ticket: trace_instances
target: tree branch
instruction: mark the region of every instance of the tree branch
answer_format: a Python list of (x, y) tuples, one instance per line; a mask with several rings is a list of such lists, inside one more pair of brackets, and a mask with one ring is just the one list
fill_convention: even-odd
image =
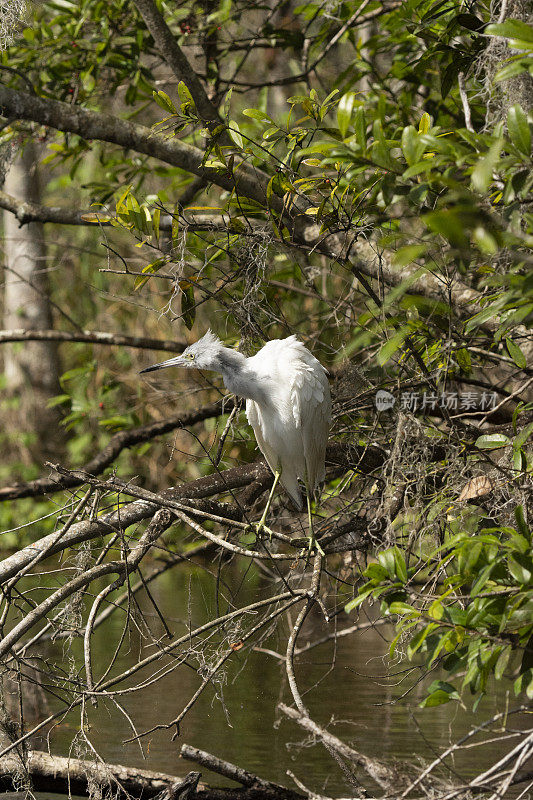
[[(203, 151), (175, 137), (166, 136), (156, 133), (146, 126), (64, 102), (41, 98), (0, 85), (0, 108), (2, 115), (32, 121), (61, 131), (74, 133), (85, 139), (95, 139), (108, 142), (155, 158), (206, 179), (228, 191), (235, 191), (267, 207), (266, 187), (269, 177), (260, 170), (249, 166), (246, 162), (240, 162), (232, 173), (222, 174), (202, 166)], [(269, 204), (281, 212), (282, 200), (273, 195)]]
[(172, 523), (174, 518), (171, 512), (167, 509), (159, 509), (137, 543), (132, 549), (127, 560), (106, 562), (85, 570), (51, 594), (22, 618), (0, 641), (0, 658), (4, 657), (20, 639), (27, 632), (53, 609), (73, 594), (87, 586), (95, 580), (112, 573), (124, 576), (135, 570), (153, 544)]
[(181, 758), (194, 762), (214, 772), (238, 783), (247, 788), (254, 789), (269, 797), (283, 795), (288, 798), (303, 800), (302, 796), (278, 784), (263, 779), (243, 768), (235, 765), (216, 756), (187, 744), (183, 744), (180, 753)]
[[(80, 470), (91, 475), (98, 475), (113, 462), (123, 449), (131, 447), (178, 428), (192, 425), (221, 414), (223, 409), (223, 401), (221, 400), (203, 407), (197, 411), (175, 416), (129, 430), (121, 431), (113, 436), (105, 448), (95, 456)], [(84, 481), (80, 475), (65, 476), (56, 473), (49, 477), (36, 479), (28, 482), (15, 484), (0, 489), (0, 502), (27, 497), (33, 497), (81, 485)]]
[[(231, 174), (221, 174), (202, 167), (203, 151), (175, 137), (163, 136), (142, 125), (59, 101), (44, 99), (0, 85), (0, 108), (5, 116), (29, 120), (67, 132), (76, 133), (84, 138), (106, 141), (153, 157), (210, 181), (224, 190), (237, 192), (257, 202), (265, 208), (271, 207), (279, 213), (283, 213), (283, 201), (273, 194), (267, 203), (265, 190), (270, 176), (242, 161)], [(371, 278), (383, 280), (390, 286), (399, 286), (405, 281), (410, 281), (409, 292), (421, 294), (431, 299), (451, 301), (454, 311), (460, 316), (469, 317), (480, 310), (481, 293), (454, 279), (451, 283), (429, 270), (415, 279), (416, 265), (398, 271), (378, 257), (370, 243), (357, 240), (357, 233), (342, 237), (337, 233), (321, 234), (318, 225), (311, 223), (301, 208), (297, 218), (299, 230), (294, 232), (295, 241), (336, 261), (345, 261), (347, 256), (355, 271)], [(493, 330), (498, 323), (485, 322), (483, 327)], [(519, 333), (526, 329), (520, 326)]]
[[(171, 787), (178, 779), (174, 776), (148, 770), (141, 770), (127, 766), (81, 760), (69, 757), (52, 756), (44, 751), (30, 751), (24, 765), (32, 781), (32, 788), (36, 791), (81, 795), (89, 794), (89, 782), (93, 781), (103, 786), (112, 788), (121, 798), (140, 797), (148, 799), (153, 798), (160, 792)], [(14, 759), (5, 756), (1, 763), (1, 785), (3, 792), (16, 788), (16, 773), (12, 775), (10, 767)]]
[(220, 124), (220, 119), (216, 108), (211, 101), (196, 73), (192, 68), (153, 0), (133, 0), (155, 42), (156, 47), (178, 80), (183, 81), (191, 93), (195, 103), (197, 111), (204, 120)]
[(380, 786), (385, 790), (389, 790), (393, 788), (397, 791), (400, 785), (405, 784), (404, 780), (400, 781), (398, 772), (384, 762), (374, 758), (370, 758), (348, 746), (338, 738), (317, 724), (308, 715), (302, 715), (299, 711), (279, 702), (278, 707), (284, 714), (320, 740), (330, 749), (336, 752), (350, 763), (361, 768)]
[(11, 330), (0, 330), (0, 343), (24, 341), (43, 341), (78, 342), (102, 345), (128, 347), (180, 353), (187, 347), (187, 343), (183, 341), (161, 340), (137, 336), (130, 336), (108, 332), (94, 331), (66, 332), (68, 331), (48, 330), (15, 329)]
[[(48, 549), (48, 556), (79, 543), (120, 530), (125, 530), (130, 526), (152, 516), (159, 509), (156, 504), (142, 500), (138, 500), (120, 508), (119, 512), (114, 511), (99, 517), (95, 520), (85, 520), (73, 525), (60, 541), (50, 546), (57, 536), (57, 532), (50, 534), (0, 561), (0, 582), (13, 577), (42, 550)], [(225, 492), (244, 487), (271, 472), (263, 461), (231, 469), (195, 480), (181, 486), (173, 487), (165, 491), (165, 497), (172, 500), (190, 499), (201, 499)]]

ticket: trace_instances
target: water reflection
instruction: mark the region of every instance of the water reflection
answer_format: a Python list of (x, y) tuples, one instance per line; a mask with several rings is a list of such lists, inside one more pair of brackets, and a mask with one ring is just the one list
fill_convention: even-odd
[[(145, 762), (137, 742), (124, 743), (133, 733), (123, 713), (110, 702), (86, 709), (90, 725), (88, 735), (97, 752), (109, 762), (135, 765), (184, 776), (193, 766), (178, 758), (183, 741), (249, 769), (264, 778), (292, 785), (285, 771), (290, 768), (309, 788), (334, 794), (351, 793), (341, 770), (322, 746), (312, 746), (307, 734), (276, 711), (278, 701), (292, 703), (283, 663), (273, 655), (242, 649), (234, 653), (223, 674), (223, 680), (208, 688), (182, 722), (178, 739), (171, 741), (175, 728), (159, 730), (141, 739)], [(469, 730), (474, 721), (479, 723), (502, 707), (502, 688), (482, 702), (475, 715), (454, 703), (425, 711), (416, 707), (425, 693), (422, 684), (398, 700), (415, 681), (418, 673), (405, 674), (407, 663), (388, 666), (386, 656), (391, 632), (383, 625), (320, 646), (299, 656), (296, 676), (312, 717), (345, 741), (369, 756), (414, 761), (430, 758)], [(230, 598), (241, 606), (265, 597), (270, 589), (261, 574), (236, 562), (224, 568), (222, 584), (216, 592), (216, 566), (206, 563), (203, 568), (183, 565), (161, 576), (150, 588), (155, 601), (177, 635), (187, 631), (189, 614), (194, 627), (228, 610)], [(145, 690), (118, 698), (139, 732), (167, 723), (177, 716), (201, 682), (193, 668), (182, 665)], [(94, 674), (97, 678), (105, 671), (125, 623), (125, 613), (119, 610), (106, 624), (95, 631), (93, 649)], [(452, 764), (461, 778), (473, 775), (500, 752), (501, 744), (460, 752)], [(81, 756), (79, 749), (70, 749), (79, 723), (79, 709), (70, 713), (50, 734), (51, 752)], [(142, 621), (138, 614), (139, 630), (130, 625), (114, 669), (121, 672), (154, 649), (142, 647)], [(82, 667), (82, 643), (76, 640), (65, 653), (61, 643), (48, 644), (48, 657), (73, 659)], [(318, 614), (311, 615), (299, 641), (300, 646), (330, 630)], [(264, 646), (273, 651), (284, 651), (287, 631), (284, 625)], [(145, 593), (137, 597), (141, 611), (157, 626), (157, 613)], [(225, 782), (203, 770), (203, 780), (219, 785)], [(336, 623), (342, 627), (354, 621), (339, 616)], [(214, 634), (212, 653), (219, 638)]]

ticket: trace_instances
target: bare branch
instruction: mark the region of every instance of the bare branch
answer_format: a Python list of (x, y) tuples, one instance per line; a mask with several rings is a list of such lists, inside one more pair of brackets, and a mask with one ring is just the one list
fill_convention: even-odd
[(24, 618), (9, 631), (0, 642), (0, 658), (6, 655), (19, 640), (28, 631), (54, 608), (73, 594), (104, 575), (115, 573), (124, 576), (136, 568), (146, 553), (157, 539), (172, 524), (172, 515), (170, 511), (163, 509), (158, 511), (132, 551), (127, 562), (123, 561), (113, 561), (97, 565), (83, 572), (65, 584), (32, 609)]
[(277, 796), (281, 794), (288, 798), (301, 798), (301, 795), (282, 786), (262, 779), (249, 771), (217, 757), (207, 752), (183, 743), (180, 753), (182, 758), (196, 763), (216, 773), (232, 780), (248, 788), (253, 788), (269, 796)]
[[(221, 414), (223, 410), (222, 400), (203, 407), (197, 411), (174, 416), (166, 419), (128, 430), (122, 431), (114, 435), (104, 449), (83, 466), (82, 471), (91, 475), (98, 475), (111, 464), (123, 449), (131, 447), (181, 427), (189, 426)], [(81, 476), (52, 474), (52, 476), (10, 486), (0, 488), (0, 502), (24, 497), (37, 496), (81, 485), (85, 481)]]
[[(24, 765), (32, 780), (33, 788), (37, 791), (84, 795), (88, 793), (88, 785), (91, 780), (104, 785), (113, 787), (113, 795), (117, 790), (120, 797), (133, 797), (154, 798), (159, 792), (172, 786), (177, 780), (176, 776), (114, 764), (101, 764), (68, 757), (53, 756), (41, 751), (29, 751)], [(11, 758), (2, 758), (2, 788), (5, 792), (10, 788), (9, 769)]]
[[(56, 533), (49, 534), (36, 542), (25, 547), (0, 561), (0, 582), (12, 577), (22, 568), (33, 559), (40, 550), (47, 549), (50, 556), (65, 548), (127, 527), (151, 516), (159, 509), (156, 504), (140, 500), (121, 508), (120, 513), (114, 512), (100, 516), (97, 520), (86, 520), (73, 525), (60, 542), (51, 545), (57, 537)], [(165, 497), (172, 499), (190, 499), (205, 498), (245, 486), (271, 474), (265, 463), (261, 461), (231, 469), (195, 480), (189, 483), (166, 490)]]
[(386, 790), (394, 789), (399, 790), (399, 776), (395, 769), (376, 759), (367, 757), (347, 745), (335, 736), (315, 723), (307, 714), (302, 715), (299, 711), (281, 703), (277, 706), (283, 713), (326, 744), (330, 748), (338, 753), (349, 762), (364, 769), (367, 774), (380, 786)]
[(111, 346), (130, 347), (140, 349), (146, 349), (179, 353), (183, 352), (188, 343), (183, 341), (161, 340), (138, 336), (132, 336), (100, 331), (78, 331), (74, 332), (53, 330), (12, 329), (14, 330), (0, 330), (0, 343), (23, 341), (44, 341), (77, 342)]
[(464, 76), (464, 72), (459, 72), (458, 77), (458, 84), (460, 97), (462, 102), (466, 128), (473, 133), (474, 130), (471, 119), (471, 111), (465, 84)]

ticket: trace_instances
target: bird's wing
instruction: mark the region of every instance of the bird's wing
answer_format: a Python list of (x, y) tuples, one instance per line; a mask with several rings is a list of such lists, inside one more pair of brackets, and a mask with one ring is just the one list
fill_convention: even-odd
[[(254, 400), (247, 400), (246, 405), (246, 416), (254, 432), (258, 446), (265, 458), (273, 474), (281, 468), (279, 456), (271, 446), (267, 442), (263, 434), (263, 424), (264, 422), (259, 405)], [(281, 482), (284, 487), (295, 503), (298, 508), (302, 509), (302, 499), (296, 473), (285, 465), (281, 475)]]
[(273, 473), (278, 469), (278, 458), (274, 450), (266, 443), (262, 430), (262, 418), (260, 409), (257, 403), (252, 400), (247, 400), (246, 405), (246, 416), (253, 430), (259, 447)]
[(291, 402), (295, 423), (301, 427), (306, 471), (305, 479), (311, 493), (320, 482), (325, 479), (325, 454), (331, 420), (331, 401), (329, 385), (325, 369), (307, 349), (296, 340), (293, 347), (298, 357), (292, 360)]

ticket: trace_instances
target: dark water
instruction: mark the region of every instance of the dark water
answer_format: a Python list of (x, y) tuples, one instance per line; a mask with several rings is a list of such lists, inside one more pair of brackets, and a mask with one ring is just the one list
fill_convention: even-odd
[[(97, 752), (106, 760), (184, 776), (194, 765), (179, 758), (181, 743), (193, 745), (246, 768), (265, 778), (295, 787), (286, 773), (289, 769), (311, 789), (339, 795), (352, 793), (339, 767), (322, 746), (311, 746), (306, 733), (275, 710), (279, 700), (292, 704), (283, 664), (268, 654), (241, 650), (233, 655), (222, 686), (208, 687), (181, 724), (181, 736), (172, 742), (173, 729), (158, 731), (142, 738), (144, 760), (138, 743), (123, 743), (133, 734), (124, 716), (110, 703), (100, 703), (97, 709), (87, 706), (89, 726), (87, 733)], [(416, 681), (418, 672), (405, 673), (409, 662), (389, 664), (386, 656), (392, 629), (382, 626), (314, 648), (297, 661), (297, 680), (313, 719), (367, 755), (419, 763), (419, 759), (430, 759), (505, 704), (505, 688), (500, 687), (482, 702), (476, 713), (452, 703), (428, 711), (417, 707), (425, 692), (422, 684), (400, 698)], [(214, 564), (206, 564), (204, 569), (180, 565), (150, 585), (154, 598), (176, 633), (185, 632), (189, 610), (194, 626), (216, 616)], [(201, 682), (192, 668), (182, 665), (150, 688), (118, 698), (140, 732), (175, 718)], [(258, 573), (236, 562), (223, 570), (225, 597), (236, 589), (235, 604), (244, 605), (267, 595), (268, 585)], [(104, 672), (122, 630), (124, 614), (118, 611), (94, 636), (94, 671), (96, 678)], [(513, 746), (512, 739), (505, 749), (498, 743), (460, 752), (451, 763), (461, 779), (475, 774)], [(81, 755), (72, 745), (81, 714), (77, 708), (49, 734), (52, 753)], [(135, 663), (139, 650), (139, 638), (127, 635), (115, 669), (122, 670)], [(312, 615), (298, 642), (300, 646), (328, 630), (318, 614)], [(273, 636), (265, 646), (284, 652), (287, 629), (283, 626), (278, 640)], [(142, 592), (138, 600), (145, 615), (156, 625), (155, 611)], [(64, 655), (65, 667), (70, 656), (79, 661), (81, 651), (77, 642)], [(202, 779), (217, 786), (226, 781), (202, 769)], [(49, 645), (48, 658), (60, 656), (62, 645)], [(355, 620), (342, 616), (337, 623), (341, 629)], [(510, 706), (517, 704), (510, 693)], [(226, 610), (221, 598), (221, 614)]]

